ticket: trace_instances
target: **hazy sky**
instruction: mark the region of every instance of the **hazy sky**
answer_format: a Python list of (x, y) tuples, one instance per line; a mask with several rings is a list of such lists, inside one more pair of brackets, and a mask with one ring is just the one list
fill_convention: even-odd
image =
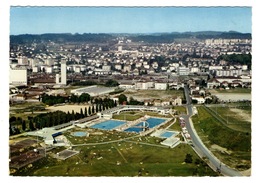
[(14, 35), (21, 34), (64, 33), (142, 33), (165, 32), (169, 32), (202, 31), (206, 31), (210, 30), (215, 31), (228, 31), (232, 30), (247, 33), (252, 33), (252, 9), (249, 7), (148, 7), (66, 7), (11, 7), (10, 12), (10, 34)]

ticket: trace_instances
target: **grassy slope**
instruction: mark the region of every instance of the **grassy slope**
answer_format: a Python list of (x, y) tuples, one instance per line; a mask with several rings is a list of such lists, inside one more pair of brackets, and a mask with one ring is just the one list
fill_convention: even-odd
[(227, 149), (232, 151), (231, 156), (224, 153), (216, 152), (216, 154), (220, 159), (224, 159), (226, 164), (232, 167), (240, 166), (240, 164), (246, 164), (245, 168), (249, 166), (251, 157), (251, 133), (238, 132), (224, 126), (208, 113), (203, 107), (198, 107), (199, 115), (192, 118), (196, 130), (201, 138), (204, 142), (206, 146), (211, 147), (211, 145), (216, 144)]
[[(201, 176), (214, 176), (218, 175), (202, 162), (197, 165), (195, 163), (187, 164), (183, 163), (187, 152), (188, 153), (192, 154), (193, 162), (198, 158), (189, 145), (181, 144), (173, 149), (148, 146), (127, 142), (124, 142), (120, 144), (113, 144), (91, 147), (81, 147), (82, 153), (63, 161), (57, 161), (50, 158), (46, 161), (34, 166), (34, 168), (28, 169), (24, 173), (35, 176), (137, 176), (138, 174), (141, 176), (192, 176), (196, 175)], [(102, 159), (98, 160), (97, 158), (102, 156)], [(120, 161), (120, 165), (116, 164)]]

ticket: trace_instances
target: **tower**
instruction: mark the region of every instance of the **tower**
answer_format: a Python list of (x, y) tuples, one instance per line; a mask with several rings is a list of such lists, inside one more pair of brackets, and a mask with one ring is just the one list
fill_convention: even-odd
[(66, 64), (66, 60), (61, 60), (61, 84), (66, 85), (67, 83), (67, 73), (66, 75), (67, 71)]

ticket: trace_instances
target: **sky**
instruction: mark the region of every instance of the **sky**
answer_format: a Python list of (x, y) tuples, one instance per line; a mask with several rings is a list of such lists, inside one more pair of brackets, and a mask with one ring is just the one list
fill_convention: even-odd
[(252, 33), (252, 8), (248, 6), (246, 7), (56, 7), (28, 7), (10, 6), (10, 35), (27, 34), (58, 33), (127, 33), (144, 33), (167, 32), (205, 31), (228, 31), (232, 30), (244, 33)]

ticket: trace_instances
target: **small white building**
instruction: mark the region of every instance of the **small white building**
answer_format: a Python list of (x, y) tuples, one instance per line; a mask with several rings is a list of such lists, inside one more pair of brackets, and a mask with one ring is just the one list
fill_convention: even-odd
[(178, 67), (177, 71), (178, 75), (189, 75), (190, 71), (189, 68), (185, 67)]
[(156, 81), (154, 85), (156, 90), (166, 90), (167, 88), (167, 83), (158, 83)]

